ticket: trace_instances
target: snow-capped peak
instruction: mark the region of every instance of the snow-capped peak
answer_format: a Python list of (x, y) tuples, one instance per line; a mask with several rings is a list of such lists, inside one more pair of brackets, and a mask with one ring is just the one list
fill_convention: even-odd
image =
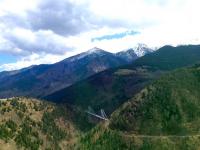
[(91, 49), (90, 49), (87, 51), (74, 56), (69, 59), (71, 62), (75, 60), (81, 59), (87, 56), (93, 55), (92, 56), (92, 57), (96, 57), (98, 54), (98, 56), (102, 56), (106, 54), (106, 53), (110, 53), (108, 52), (107, 52), (99, 48), (95, 47)]
[(89, 54), (101, 54), (99, 55), (107, 53), (109, 53), (99, 48), (95, 47), (91, 49), (90, 49), (84, 53)]
[(138, 43), (133, 49), (135, 53), (138, 57), (141, 57), (148, 53), (150, 53), (154, 51), (153, 49), (149, 48), (146, 44)]

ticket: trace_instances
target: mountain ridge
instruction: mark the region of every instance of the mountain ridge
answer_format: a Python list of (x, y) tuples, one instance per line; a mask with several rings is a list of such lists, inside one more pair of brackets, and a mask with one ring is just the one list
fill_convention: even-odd
[(42, 97), (58, 90), (69, 86), (78, 81), (86, 78), (92, 75), (110, 68), (116, 67), (121, 65), (128, 64), (138, 58), (134, 56), (127, 61), (127, 59), (123, 57), (116, 56), (115, 54), (108, 52), (98, 48), (94, 48), (87, 51), (71, 57), (65, 59), (61, 61), (54, 64), (48, 65), (37, 65), (15, 71), (5, 72), (0, 73), (0, 97), (4, 98), (10, 96), (10, 97), (15, 96), (23, 96)]

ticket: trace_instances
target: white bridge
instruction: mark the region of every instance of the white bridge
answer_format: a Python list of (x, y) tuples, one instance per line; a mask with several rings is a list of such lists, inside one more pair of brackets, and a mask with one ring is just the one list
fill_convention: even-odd
[(100, 111), (101, 114), (99, 115), (95, 113), (94, 112), (90, 106), (86, 112), (87, 113), (92, 116), (93, 116), (102, 120), (108, 121), (109, 120), (104, 110), (102, 108)]

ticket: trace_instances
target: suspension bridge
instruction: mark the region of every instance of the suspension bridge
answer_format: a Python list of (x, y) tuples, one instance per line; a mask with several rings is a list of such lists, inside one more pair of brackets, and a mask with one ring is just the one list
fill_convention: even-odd
[(109, 120), (104, 110), (102, 109), (100, 109), (100, 115), (94, 112), (92, 108), (90, 106), (86, 112), (87, 113), (92, 116), (98, 118), (102, 120), (108, 121)]

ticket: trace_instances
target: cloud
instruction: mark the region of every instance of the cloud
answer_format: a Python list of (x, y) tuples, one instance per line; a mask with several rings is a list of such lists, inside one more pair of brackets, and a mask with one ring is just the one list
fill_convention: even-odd
[(96, 11), (92, 9), (93, 1), (87, 0), (89, 1), (78, 2), (74, 0), (57, 0), (56, 2), (53, 0), (33, 0), (32, 3), (33, 7), (31, 7), (23, 0), (18, 0), (24, 3), (24, 7), (28, 7), (30, 9), (21, 8), (23, 11), (18, 10), (17, 12), (13, 11), (13, 7), (6, 6), (8, 5), (16, 5), (16, 7), (20, 7), (18, 3), (21, 2), (15, 2), (11, 0), (7, 0), (11, 2), (6, 3), (4, 7), (8, 7), (4, 12), (2, 16), (0, 16), (0, 22), (6, 24), (7, 28), (12, 28), (19, 27), (27, 29), (34, 31), (43, 30), (50, 30), (56, 34), (64, 36), (70, 36), (77, 35), (84, 32), (105, 27), (117, 28), (122, 27), (127, 27), (129, 23), (122, 18), (111, 18), (104, 16), (101, 14), (95, 13)]
[[(19, 55), (23, 57), (35, 53), (39, 54), (42, 53), (60, 55), (73, 50), (75, 48), (68, 42), (68, 38), (72, 35), (80, 34), (80, 33), (93, 28), (89, 20), (86, 21), (86, 17), (88, 19), (88, 11), (85, 10), (84, 7), (67, 0), (57, 0), (56, 2), (52, 0), (46, 0), (40, 1), (34, 0), (30, 2), (32, 6), (27, 3), (27, 1), (21, 0), (17, 2), (10, 0), (4, 0), (0, 2), (0, 6), (1, 10), (3, 10), (0, 14), (0, 52), (13, 54), (19, 56)], [(22, 5), (18, 5), (21, 1)]]
[(67, 0), (56, 0), (56, 2), (53, 0), (43, 0), (45, 1), (41, 1), (41, 2), (36, 10), (28, 11), (27, 18), (28, 22), (29, 22), (32, 29), (35, 30), (51, 30), (57, 34), (66, 36), (78, 34), (82, 32), (90, 29), (96, 27), (90, 22), (90, 17), (92, 13), (88, 12), (87, 7), (84, 5), (77, 5)]
[(133, 36), (137, 34), (140, 34), (140, 32), (136, 31), (127, 31), (125, 32), (112, 34), (110, 35), (105, 35), (100, 37), (96, 37), (91, 39), (92, 42), (97, 41), (107, 40), (116, 39), (120, 39), (129, 35)]
[[(111, 20), (108, 18), (103, 17), (94, 15), (89, 8), (90, 2), (86, 2), (86, 1), (82, 3), (71, 0), (57, 0), (56, 2), (53, 0), (34, 0), (29, 3), (24, 0), (20, 0), (17, 2), (13, 0), (3, 0), (2, 3), (0, 1), (0, 8), (2, 8), (2, 13), (0, 13), (0, 52), (9, 53), (19, 56), (19, 55), (23, 57), (35, 53), (39, 54), (44, 52), (48, 54), (62, 55), (63, 54), (70, 51), (80, 49), (80, 47), (78, 44), (74, 43), (73, 39), (80, 41), (84, 41), (83, 38), (85, 38), (85, 33), (93, 31), (97, 31), (102, 29), (106, 27), (117, 28), (124, 25), (118, 19)], [(18, 4), (22, 2), (22, 5)], [(92, 37), (86, 37), (89, 39)], [(85, 49), (83, 47), (81, 49)]]
[[(63, 54), (73, 49), (73, 48), (68, 45), (66, 38), (63, 37), (53, 33), (51, 30), (41, 30), (34, 32), (30, 30), (21, 28), (16, 28), (12, 30), (9, 30), (3, 34), (3, 36), (8, 42), (8, 44), (6, 45), (13, 45), (10, 47), (8, 46), (7, 49), (8, 51), (13, 49), (20, 50), (21, 54), (26, 55), (33, 53), (37, 53), (37, 54), (41, 53), (56, 54)], [(2, 47), (6, 48), (5, 46)]]

